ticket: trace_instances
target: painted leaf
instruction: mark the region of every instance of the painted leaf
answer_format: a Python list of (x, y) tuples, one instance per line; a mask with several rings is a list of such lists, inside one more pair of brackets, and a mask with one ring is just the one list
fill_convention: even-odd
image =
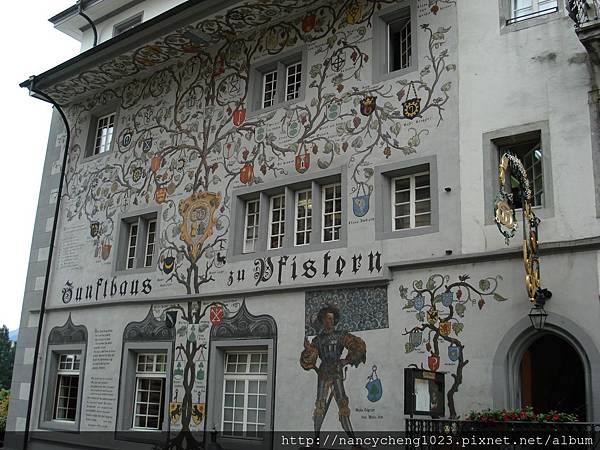
[(458, 335), (462, 332), (464, 328), (464, 324), (459, 322), (456, 322), (452, 324), (452, 329), (455, 334)]
[(455, 306), (455, 310), (460, 317), (464, 317), (464, 315), (466, 308), (464, 304), (463, 303), (459, 303)]
[(414, 349), (413, 345), (409, 342), (408, 341), (405, 345), (405, 353), (411, 353)]
[(427, 282), (426, 285), (426, 289), (431, 290), (433, 290), (435, 287), (435, 281), (433, 277), (430, 277)]
[(415, 287), (418, 289), (422, 289), (423, 287), (423, 281), (421, 280), (417, 280), (415, 283)]
[(490, 288), (490, 284), (489, 280), (485, 279), (481, 279), (479, 282), (479, 288), (484, 291), (489, 289)]
[(494, 293), (493, 296), (496, 301), (507, 301), (508, 299), (497, 293)]
[(424, 322), (425, 320), (425, 312), (423, 311), (421, 311), (416, 314), (416, 319), (420, 322)]

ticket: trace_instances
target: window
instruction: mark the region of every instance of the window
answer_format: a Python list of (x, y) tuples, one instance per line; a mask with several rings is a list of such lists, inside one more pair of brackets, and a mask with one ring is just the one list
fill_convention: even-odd
[(294, 100), (298, 98), (300, 93), (302, 77), (302, 62), (298, 62), (287, 66), (286, 71), (287, 75), (286, 82), (286, 101)]
[(413, 2), (405, 1), (400, 1), (398, 6), (376, 13), (374, 20), (373, 43), (374, 68), (373, 75), (375, 81), (383, 81), (415, 69), (417, 58), (416, 20)]
[[(532, 206), (543, 206), (544, 190), (542, 163), (542, 151), (540, 139), (513, 145), (500, 147), (499, 159), (506, 152), (514, 153), (523, 164), (529, 180), (532, 193)], [(518, 179), (511, 175), (510, 186), (513, 196), (513, 206), (518, 209), (523, 207)]]
[(259, 220), (260, 199), (246, 201), (245, 209), (245, 215), (244, 240), (243, 253), (250, 253), (255, 251), (257, 240), (258, 242)]
[[(437, 160), (434, 156), (417, 158), (380, 166), (376, 168), (374, 201), (375, 211), (375, 240), (393, 239), (424, 235), (439, 232), (439, 204), (437, 178)], [(448, 186), (445, 191), (451, 193), (452, 187)]]
[(221, 429), (224, 436), (239, 436), (258, 437), (258, 433), (264, 432), (267, 421), (266, 415), (267, 411), (268, 357), (267, 351), (251, 351), (247, 352), (225, 352), (225, 369), (223, 378), (222, 423)]
[(119, 24), (115, 25), (113, 32), (113, 37), (121, 34), (129, 30), (142, 23), (142, 14), (139, 14), (130, 18)]
[(336, 241), (340, 239), (342, 208), (341, 184), (337, 183), (328, 185), (322, 187), (322, 199), (323, 203), (322, 208), (322, 238), (323, 242)]
[(235, 189), (234, 192), (232, 228), (238, 231), (233, 236), (228, 255), (229, 261), (248, 259), (244, 255), (252, 254), (255, 258), (308, 251), (324, 248), (344, 247), (346, 240), (346, 169), (337, 169), (324, 173), (320, 172), (307, 180), (305, 176), (283, 179), (264, 187), (260, 185)]
[(275, 196), (271, 197), (270, 202), (269, 238), (269, 249), (273, 249), (282, 248), (285, 230), (285, 194)]
[(117, 265), (117, 270), (150, 269), (154, 266), (155, 257), (157, 253), (157, 242), (158, 225), (156, 212), (144, 215), (124, 218), (121, 223), (119, 254)]
[(410, 67), (412, 50), (411, 23), (409, 11), (408, 15), (402, 16), (387, 23), (388, 51), (388, 72), (392, 72)]
[(304, 80), (303, 71), (306, 66), (304, 52), (280, 57), (252, 68), (250, 72), (250, 80), (249, 103), (250, 111), (258, 111), (266, 108), (270, 108), (291, 102), (302, 100), (304, 91)]
[(409, 229), (427, 226), (431, 226), (431, 203), (430, 180), (429, 172), (423, 172), (415, 174), (399, 177), (392, 180), (393, 187), (392, 200), (392, 217), (393, 221), (392, 226), (393, 231), (405, 229)]
[(53, 419), (62, 421), (75, 422), (77, 413), (79, 385), (80, 369), (80, 354), (60, 354), (58, 361), (56, 389)]
[(115, 113), (111, 113), (97, 119), (94, 145), (92, 155), (97, 155), (109, 151), (112, 143), (115, 121)]
[[(502, 155), (507, 152), (514, 154), (523, 163), (530, 185), (532, 196), (532, 206), (538, 208), (536, 215), (542, 219), (554, 216), (553, 182), (552, 171), (552, 152), (549, 125), (548, 121), (540, 121), (518, 125), (483, 133), (484, 169), (484, 212), (486, 225), (495, 225), (494, 219), (495, 213), (494, 208), (496, 196), (499, 192), (498, 167)], [(507, 182), (507, 192), (513, 194), (513, 206), (518, 210), (522, 207), (519, 189), (517, 181), (511, 177), (510, 183)], [(517, 212), (517, 220), (520, 220), (521, 213)]]
[(296, 246), (301, 246), (310, 244), (310, 240), (312, 228), (312, 193), (311, 188), (295, 192), (295, 240), (294, 242)]
[(263, 74), (263, 96), (262, 107), (266, 108), (274, 105), (276, 101), (277, 81), (277, 69)]
[(506, 22), (508, 24), (554, 12), (558, 11), (558, 0), (511, 0), (511, 18)]
[(141, 353), (137, 355), (135, 387), (136, 386), (133, 422), (133, 429), (158, 430), (162, 429), (164, 418), (165, 390), (166, 379), (167, 355), (164, 353)]

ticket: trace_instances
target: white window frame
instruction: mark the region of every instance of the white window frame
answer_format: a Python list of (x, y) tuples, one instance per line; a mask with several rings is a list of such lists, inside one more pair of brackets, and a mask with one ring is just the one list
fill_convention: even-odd
[[(164, 352), (140, 352), (136, 354), (135, 373), (135, 393), (133, 402), (132, 421), (132, 430), (141, 431), (149, 430), (156, 431), (161, 431), (164, 420), (167, 388), (166, 384), (167, 380), (167, 369), (168, 355)], [(150, 382), (157, 379), (161, 381), (160, 388), (160, 400), (158, 404), (158, 416), (149, 414), (148, 410), (151, 403), (149, 399), (145, 402), (139, 402), (140, 385), (143, 380), (147, 380)], [(135, 424), (138, 417), (146, 417), (146, 424), (149, 417), (156, 418), (157, 422), (157, 427), (140, 426)], [(151, 370), (140, 370), (140, 359), (142, 356), (146, 358), (153, 357), (153, 361), (151, 364)], [(137, 405), (146, 404), (146, 414), (138, 414), (137, 409)], [(163, 362), (158, 363), (158, 356), (163, 356)], [(163, 366), (162, 370), (158, 369), (159, 364)], [(143, 365), (147, 367), (148, 363), (146, 361)], [(148, 393), (152, 392), (149, 388)]]
[[(321, 186), (321, 240), (323, 243), (330, 242), (335, 242), (341, 240), (342, 225), (343, 217), (343, 207), (342, 202), (343, 198), (342, 191), (342, 186), (340, 182), (328, 184)], [(329, 200), (326, 197), (326, 192), (328, 188), (334, 188), (334, 195), (333, 199)], [(329, 201), (333, 201), (334, 208), (332, 212), (328, 213), (326, 211), (326, 203)], [(330, 215), (333, 217), (333, 225), (329, 226), (325, 226), (325, 218)], [(328, 240), (325, 240), (325, 233), (326, 229), (332, 229), (332, 239)], [(340, 213), (340, 225), (335, 225), (335, 214)], [(335, 201), (339, 199), (340, 201), (340, 207), (339, 211), (335, 209)], [(339, 188), (339, 197), (335, 196), (336, 187)], [(338, 229), (338, 238), (335, 240), (335, 230)]]
[[(286, 66), (285, 91), (285, 101), (291, 101), (295, 100), (299, 98), (302, 85), (302, 77), (303, 68), (302, 61), (297, 61)], [(294, 69), (294, 73), (290, 74), (290, 70)], [(290, 87), (292, 88), (290, 93)]]
[[(285, 232), (286, 208), (285, 193), (276, 195), (270, 197), (269, 206), (269, 214), (268, 237), (268, 248), (269, 250), (282, 248), (284, 244)], [(274, 205), (276, 198), (281, 200), (280, 208), (276, 209), (281, 213), (278, 221), (274, 223), (273, 214), (275, 210)], [(273, 234), (273, 225), (277, 225), (279, 233)], [(272, 238), (276, 238), (278, 242), (277, 246), (272, 245)]]
[[(52, 417), (52, 420), (56, 422), (63, 422), (71, 424), (76, 424), (79, 405), (79, 391), (81, 380), (81, 354), (77, 353), (69, 353), (65, 352), (57, 355), (56, 383)], [(63, 385), (62, 380), (67, 377), (72, 378), (77, 377), (77, 385), (75, 388), (75, 395), (74, 399), (75, 403), (74, 415), (73, 419), (66, 417), (59, 417), (59, 410), (70, 410), (69, 406), (63, 407), (60, 406), (60, 399), (65, 398), (68, 402), (72, 397), (69, 395), (65, 397), (61, 395)], [(73, 388), (71, 384), (67, 388), (70, 394)], [(68, 358), (63, 361), (63, 357)]]
[[(256, 199), (250, 199), (245, 201), (244, 206), (244, 220), (243, 249), (243, 253), (254, 253), (256, 250), (256, 246), (258, 242), (258, 234), (260, 230), (260, 198)], [(256, 209), (254, 213), (252, 213), (253, 219), (252, 229), (254, 230), (252, 241), (252, 247), (250, 250), (248, 241), (249, 219), (249, 207), (251, 203), (256, 204)]]
[[(116, 112), (113, 111), (97, 118), (96, 122), (92, 152), (91, 156), (101, 154), (110, 151), (113, 142), (116, 123)], [(106, 125), (101, 124), (106, 119)], [(103, 130), (108, 130), (105, 135)]]
[[(531, 7), (521, 8), (521, 10), (531, 8), (531, 12), (524, 14), (518, 14), (517, 3), (520, 0), (510, 0), (510, 12), (511, 22), (514, 23), (543, 15), (552, 13), (557, 11), (559, 7), (559, 0), (531, 0)], [(545, 3), (549, 3), (554, 5), (553, 6), (545, 7), (546, 6), (539, 7)]]
[[(153, 262), (156, 248), (156, 241), (157, 223), (157, 219), (151, 219), (147, 221), (147, 228), (145, 249), (144, 260), (144, 267), (151, 267)], [(147, 259), (150, 258), (150, 260)]]
[[(262, 74), (262, 81), (263, 79), (261, 94), (261, 105), (262, 109), (272, 107), (278, 103), (277, 98), (278, 84), (278, 71), (279, 70), (275, 69)], [(267, 94), (270, 94), (270, 97), (267, 101)], [(268, 81), (268, 77), (274, 77)]]
[[(229, 437), (233, 438), (241, 436), (232, 430), (231, 434), (225, 431), (225, 422), (231, 423), (234, 430), (236, 422), (235, 420), (235, 410), (240, 408), (235, 405), (235, 395), (243, 394), (235, 392), (235, 387), (233, 393), (227, 393), (227, 381), (233, 381), (236, 385), (236, 382), (244, 381), (243, 404), (242, 430), (239, 433), (261, 433), (266, 431), (267, 419), (266, 415), (269, 409), (267, 404), (269, 387), (268, 382), (269, 370), (268, 351), (266, 350), (234, 350), (226, 351), (224, 357), (223, 384), (223, 390), (221, 400), (221, 429), (223, 437)], [(246, 355), (246, 372), (228, 372), (229, 357), (233, 355)], [(257, 412), (257, 420), (251, 424), (258, 426), (262, 425), (263, 430), (252, 431), (248, 432), (248, 413), (251, 409)], [(259, 383), (264, 382), (265, 389), (264, 393), (260, 392), (260, 386), (257, 393), (249, 393), (249, 384), (254, 381)], [(259, 372), (250, 372), (251, 360), (252, 355), (260, 355)], [(229, 394), (234, 394), (234, 403), (232, 407), (226, 406), (225, 398)], [(252, 408), (249, 405), (249, 395), (257, 395), (257, 406)], [(227, 408), (232, 409), (232, 421), (225, 421), (225, 413)], [(265, 417), (265, 423), (258, 422), (258, 414), (261, 409), (264, 413)], [(260, 408), (259, 398), (262, 394), (265, 399), (265, 404), (264, 408)], [(260, 368), (264, 363), (267, 367), (265, 372), (261, 372)], [(264, 355), (267, 360), (262, 360)]]
[[(412, 174), (395, 177), (391, 179), (391, 205), (392, 231), (400, 231), (410, 229), (415, 229), (429, 227), (432, 225), (432, 203), (431, 180), (431, 175), (430, 171), (423, 171)], [(396, 181), (403, 179), (409, 179), (409, 228), (396, 228), (396, 219), (407, 217), (405, 216), (396, 216)], [(416, 177), (427, 175), (429, 179), (429, 183), (427, 187), (429, 190), (429, 195), (428, 199), (424, 199), (416, 200)], [(430, 206), (428, 212), (416, 213), (416, 203), (425, 201), (429, 201)], [(429, 214), (429, 224), (416, 226), (416, 216)]]
[(121, 217), (119, 233), (118, 245), (113, 267), (115, 272), (125, 272), (148, 271), (155, 270), (157, 260), (157, 256), (160, 252), (160, 241), (159, 237), (160, 229), (160, 222), (158, 218), (158, 212), (153, 211), (142, 214)]
[[(307, 65), (306, 48), (269, 58), (252, 65), (250, 72), (248, 106), (250, 115), (267, 111), (284, 106), (288, 106), (304, 99)], [(269, 92), (273, 96), (266, 97)], [(268, 78), (274, 77), (275, 81)], [(287, 94), (290, 88), (290, 95)]]
[[(307, 189), (299, 190), (294, 193), (294, 246), (298, 247), (310, 245), (311, 237), (313, 229), (312, 230), (313, 222), (313, 208), (312, 189), (308, 187)], [(301, 194), (307, 194), (305, 210), (305, 217), (300, 218), (298, 214), (299, 210), (299, 198)], [(298, 242), (298, 234), (304, 234), (304, 243), (300, 244)], [(304, 222), (304, 230), (300, 231), (298, 229), (298, 225), (299, 221)], [(309, 219), (310, 221), (310, 227), (308, 227)], [(310, 207), (308, 206), (310, 201)]]

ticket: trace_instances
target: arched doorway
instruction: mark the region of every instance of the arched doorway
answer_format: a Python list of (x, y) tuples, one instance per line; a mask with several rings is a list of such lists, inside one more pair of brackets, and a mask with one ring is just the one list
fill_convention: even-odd
[[(497, 409), (513, 409), (522, 407), (521, 363), (526, 352), (539, 339), (548, 335), (558, 338), (567, 343), (578, 358), (583, 367), (583, 383), (579, 382), (584, 388), (586, 414), (581, 415), (580, 419), (600, 423), (600, 352), (597, 345), (581, 327), (569, 318), (553, 312), (549, 314), (543, 333), (532, 328), (530, 319), (526, 315), (515, 322), (511, 328), (507, 330), (499, 342), (493, 359), (492, 378), (492, 408)], [(549, 361), (553, 361), (553, 365), (561, 365), (560, 360), (557, 356), (558, 352), (553, 350), (545, 359)], [(542, 382), (547, 374), (543, 373), (533, 380)], [(566, 379), (572, 380), (570, 370)], [(539, 343), (544, 347), (544, 340)]]
[(586, 420), (586, 389), (584, 365), (577, 351), (569, 342), (554, 333), (545, 333), (532, 341), (523, 353), (520, 366), (521, 407), (532, 406), (536, 412), (547, 412), (553, 410), (575, 414), (581, 420)]

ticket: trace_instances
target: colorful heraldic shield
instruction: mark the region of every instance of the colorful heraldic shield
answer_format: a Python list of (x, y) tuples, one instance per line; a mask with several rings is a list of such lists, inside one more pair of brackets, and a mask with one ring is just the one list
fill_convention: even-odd
[(181, 236), (181, 240), (185, 242), (190, 250), (190, 256), (195, 263), (200, 256), (203, 243), (212, 235), (214, 226), (216, 222), (214, 214), (221, 200), (221, 193), (202, 192), (193, 194), (185, 200), (182, 200), (179, 205), (179, 212), (183, 219), (180, 230)]

